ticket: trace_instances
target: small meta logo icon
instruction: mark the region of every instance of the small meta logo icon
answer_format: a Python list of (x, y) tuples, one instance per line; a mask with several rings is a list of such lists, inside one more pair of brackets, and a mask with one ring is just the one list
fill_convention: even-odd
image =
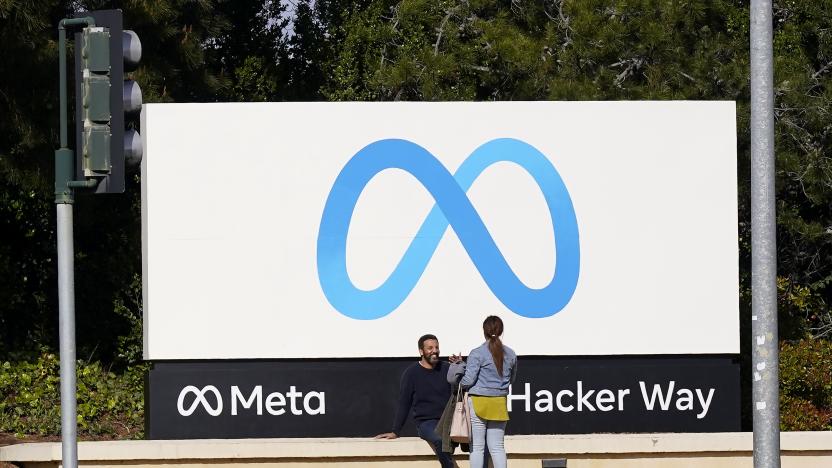
[[(218, 416), (222, 413), (223, 407), (223, 402), (219, 391), (214, 385), (208, 385), (200, 389), (201, 388), (189, 385), (183, 388), (180, 393), (177, 400), (177, 407), (179, 414), (186, 417), (192, 415), (200, 404), (210, 416)], [(195, 398), (190, 406), (186, 409), (184, 404), (186, 397), (192, 393)], [(216, 405), (211, 404), (206, 397), (207, 392), (213, 395)]]
[[(453, 175), (427, 150), (412, 142), (400, 139), (385, 139), (369, 144), (352, 157), (338, 176), (329, 194), (323, 211), (317, 242), (317, 265), (320, 284), (328, 301), (339, 312), (354, 319), (371, 320), (386, 316), (399, 307), (416, 285), (432, 257), (445, 230), (452, 227), (490, 290), (510, 310), (523, 317), (540, 318), (552, 316), (564, 308), (572, 298), (577, 285), (580, 266), (580, 250), (577, 220), (570, 195), (562, 179), (548, 158), (531, 145), (516, 139), (502, 138), (489, 141), (478, 148), (467, 158)], [(485, 169), (498, 162), (510, 162), (519, 165), (533, 177), (545, 198), (555, 233), (556, 264), (554, 274), (548, 285), (540, 289), (527, 288), (513, 272), (466, 194), (476, 179)], [(393, 272), (382, 285), (372, 291), (355, 288), (347, 273), (346, 256), (347, 233), (356, 204), (365, 186), (377, 173), (390, 168), (400, 169), (414, 176), (428, 191), (436, 202)]]

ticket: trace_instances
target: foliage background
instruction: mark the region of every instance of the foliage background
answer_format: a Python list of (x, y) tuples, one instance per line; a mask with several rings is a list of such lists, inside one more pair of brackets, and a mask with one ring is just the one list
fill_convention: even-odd
[[(55, 404), (57, 313), (52, 154), (57, 145), (57, 21), (84, 9), (123, 8), (126, 23), (141, 36), (145, 56), (133, 77), (140, 82), (146, 102), (332, 100), (568, 100), (671, 99), (732, 100), (737, 102), (740, 278), (744, 429), (749, 429), (750, 338), (749, 93), (749, 15), (747, 1), (739, 0), (182, 0), (118, 1), (0, 0), (0, 297), (0, 432), (47, 435), (56, 431)], [(829, 338), (832, 333), (832, 120), (830, 116), (832, 61), (832, 0), (809, 1), (775, 0), (774, 9), (775, 99), (777, 174), (779, 319), (783, 351), (781, 385), (784, 429), (832, 429), (832, 397)], [(78, 195), (75, 207), (76, 293), (79, 381), (96, 375), (78, 396), (90, 404), (81, 429), (88, 435), (139, 436), (141, 428), (141, 379), (140, 220), (138, 180), (134, 173), (123, 196)]]

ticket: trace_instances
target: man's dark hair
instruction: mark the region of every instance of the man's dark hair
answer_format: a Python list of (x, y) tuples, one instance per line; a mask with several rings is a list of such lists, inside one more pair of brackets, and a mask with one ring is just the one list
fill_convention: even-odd
[(423, 345), (425, 341), (430, 340), (434, 340), (438, 341), (438, 339), (435, 335), (431, 334), (426, 334), (422, 336), (421, 336), (418, 341), (418, 345), (419, 349), (423, 349)]

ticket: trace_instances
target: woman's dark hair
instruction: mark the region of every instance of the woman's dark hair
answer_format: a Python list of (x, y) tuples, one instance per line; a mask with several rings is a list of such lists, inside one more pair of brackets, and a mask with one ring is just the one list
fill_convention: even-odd
[(503, 332), (503, 322), (498, 316), (487, 316), (483, 323), (483, 329), (484, 335), (488, 343), (488, 347), (499, 375), (502, 376), (503, 372), (503, 364), (504, 352), (503, 345), (500, 338)]

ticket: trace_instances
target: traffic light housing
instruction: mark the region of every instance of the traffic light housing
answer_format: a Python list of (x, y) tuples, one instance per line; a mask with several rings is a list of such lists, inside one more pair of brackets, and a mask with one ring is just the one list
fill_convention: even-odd
[(79, 13), (79, 16), (93, 17), (96, 25), (85, 27), (75, 34), (76, 140), (76, 179), (98, 179), (95, 193), (122, 193), (125, 188), (125, 166), (139, 164), (143, 151), (141, 139), (136, 129), (138, 122), (137, 117), (142, 105), (141, 89), (133, 80), (125, 80), (124, 73), (135, 69), (141, 57), (141, 46), (138, 36), (132, 31), (123, 31), (122, 10), (103, 10)]

